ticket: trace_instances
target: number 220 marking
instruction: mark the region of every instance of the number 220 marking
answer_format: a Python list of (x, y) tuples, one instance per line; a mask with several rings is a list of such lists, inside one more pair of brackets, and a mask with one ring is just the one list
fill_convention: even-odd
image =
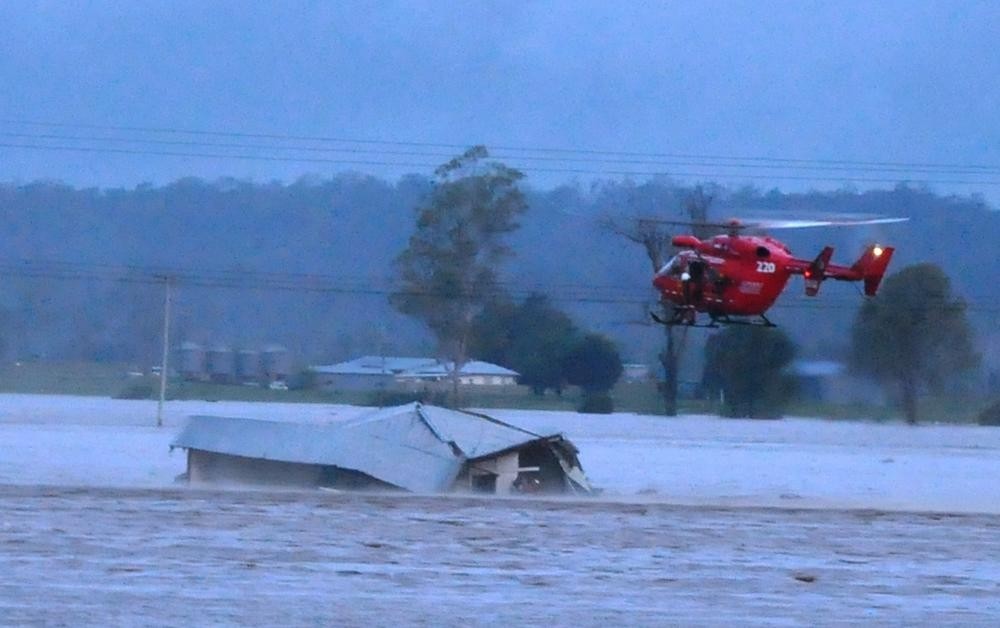
[(776, 265), (772, 262), (762, 261), (757, 261), (757, 272), (762, 273), (774, 273), (776, 269)]

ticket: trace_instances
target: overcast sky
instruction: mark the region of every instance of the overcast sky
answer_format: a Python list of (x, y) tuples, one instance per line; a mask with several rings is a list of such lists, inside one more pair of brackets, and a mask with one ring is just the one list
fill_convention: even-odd
[[(73, 2), (57, 1), (0, 3), (0, 181), (58, 178), (79, 185), (132, 185), (144, 181), (162, 183), (185, 175), (290, 180), (307, 173), (325, 174), (349, 168), (393, 177), (404, 171), (428, 171), (454, 148), (384, 144), (335, 144), (367, 153), (327, 153), (330, 143), (304, 142), (312, 151), (279, 150), (275, 139), (171, 134), (30, 125), (25, 122), (182, 129), (443, 144), (520, 147), (506, 153), (540, 185), (629, 171), (672, 171), (685, 181), (732, 174), (722, 182), (786, 188), (889, 185), (872, 179), (975, 180), (971, 185), (936, 185), (937, 189), (982, 193), (995, 202), (1000, 198), (1000, 5), (996, 2), (555, 2)], [(524, 151), (542, 147), (707, 156), (921, 163), (992, 166), (993, 170), (967, 173), (952, 167), (940, 171), (804, 170), (739, 159), (742, 168), (723, 168), (717, 159), (602, 156)], [(245, 156), (255, 158), (168, 156), (152, 152)], [(337, 160), (415, 164), (411, 166), (341, 163)], [(102, 150), (69, 151), (68, 145)]]

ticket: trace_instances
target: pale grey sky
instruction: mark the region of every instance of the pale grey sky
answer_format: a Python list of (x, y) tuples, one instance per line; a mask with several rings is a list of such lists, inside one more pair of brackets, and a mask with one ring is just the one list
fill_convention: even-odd
[[(507, 152), (540, 185), (627, 171), (682, 172), (681, 179), (707, 179), (785, 188), (890, 185), (873, 179), (973, 180), (969, 185), (934, 185), (939, 190), (981, 193), (995, 202), (1000, 198), (1000, 2), (743, 2), (171, 2), (11, 2), (0, 4), (0, 181), (55, 178), (79, 185), (133, 185), (142, 181), (165, 182), (184, 175), (292, 179), (306, 173), (324, 174), (348, 168), (388, 176), (429, 169), (453, 149), (396, 145), (350, 145), (373, 153), (332, 153), (276, 150), (272, 139), (171, 135), (26, 125), (12, 121), (190, 129), (467, 145), (550, 147), (651, 153), (994, 166), (991, 170), (824, 170), (722, 166), (720, 160), (660, 159), (658, 164), (564, 160), (596, 156)], [(155, 155), (151, 152), (288, 158), (292, 161)], [(28, 146), (113, 148), (123, 153), (33, 149)], [(410, 167), (297, 160), (303, 158), (416, 164)], [(776, 164), (738, 160), (743, 166)], [(142, 144), (142, 138), (176, 143)], [(112, 135), (124, 141), (97, 140)]]

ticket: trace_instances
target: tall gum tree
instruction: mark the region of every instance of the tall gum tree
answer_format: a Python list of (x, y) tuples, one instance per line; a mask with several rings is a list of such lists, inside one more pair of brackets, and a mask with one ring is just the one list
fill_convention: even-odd
[(400, 277), (400, 287), (391, 297), (391, 302), (400, 312), (422, 320), (437, 339), (440, 354), (449, 361), (453, 403), (458, 403), (459, 373), (467, 361), (474, 318), (483, 307), (500, 292), (497, 278), (500, 264), (513, 253), (506, 242), (507, 236), (519, 227), (518, 217), (526, 211), (527, 205), (519, 184), (524, 175), (519, 171), (489, 159), (488, 150), (482, 146), (475, 146), (435, 170), (436, 182), (426, 201), (416, 208), (416, 224), (407, 246), (394, 261)]
[(973, 349), (973, 332), (967, 319), (965, 301), (952, 295), (950, 280), (941, 268), (933, 264), (925, 263), (906, 267), (887, 278), (878, 296), (865, 302), (856, 317), (852, 332), (851, 366), (857, 372), (872, 376), (886, 386), (891, 396), (898, 397), (906, 420), (912, 424), (917, 422), (919, 396), (924, 388), (942, 388), (948, 379), (976, 367), (980, 357)]
[[(671, 242), (672, 234), (665, 224), (638, 213), (633, 206), (633, 215), (625, 219), (606, 215), (601, 222), (604, 229), (642, 247), (649, 262), (652, 274), (657, 273), (675, 252)], [(664, 345), (658, 356), (665, 378), (659, 387), (666, 416), (676, 416), (678, 412), (678, 393), (680, 360), (686, 349), (689, 328), (685, 326), (663, 326)], [(691, 222), (691, 232), (702, 240), (715, 234), (707, 224), (709, 209), (714, 198), (712, 194), (707, 194), (702, 186), (696, 186), (682, 201), (683, 216)], [(673, 316), (675, 305), (661, 298), (658, 302), (659, 316), (664, 320), (670, 320)]]

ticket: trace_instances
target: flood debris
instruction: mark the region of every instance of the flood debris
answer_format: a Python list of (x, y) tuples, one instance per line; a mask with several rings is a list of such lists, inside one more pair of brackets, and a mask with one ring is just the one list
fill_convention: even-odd
[(593, 492), (580, 464), (576, 447), (560, 433), (536, 433), (483, 414), (415, 403), (374, 411), (349, 422), (321, 424), (210, 416), (192, 416), (170, 446), (187, 450), (187, 471), (183, 477), (190, 483), (235, 483), (348, 490), (396, 489), (419, 493), (466, 492), (501, 494), (589, 494)]

